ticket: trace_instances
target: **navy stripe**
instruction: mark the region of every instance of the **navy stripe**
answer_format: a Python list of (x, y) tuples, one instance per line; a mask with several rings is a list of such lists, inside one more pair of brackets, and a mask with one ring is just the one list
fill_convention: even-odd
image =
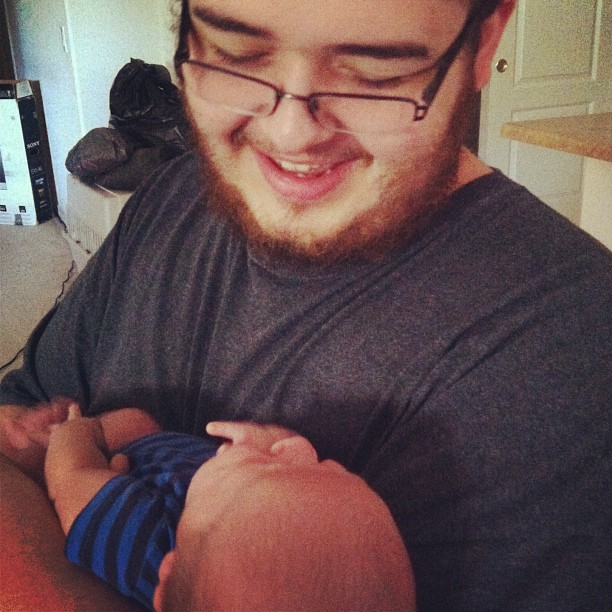
[(78, 554), (78, 564), (87, 567), (94, 567), (94, 556), (96, 552), (95, 545), (100, 524), (107, 515), (112, 507), (119, 498), (123, 492), (122, 488), (117, 488), (113, 486), (114, 482), (110, 481), (105, 488), (104, 493), (98, 497), (93, 499), (99, 501), (88, 522), (88, 529), (84, 532), (84, 536)]

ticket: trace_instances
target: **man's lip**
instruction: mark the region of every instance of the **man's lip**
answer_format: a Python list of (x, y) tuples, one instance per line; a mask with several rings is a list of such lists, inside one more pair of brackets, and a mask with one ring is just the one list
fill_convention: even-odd
[[(311, 202), (319, 200), (340, 187), (344, 182), (356, 162), (356, 158), (336, 162), (320, 163), (311, 163), (302, 161), (286, 160), (286, 164), (292, 166), (298, 171), (289, 171), (282, 168), (276, 159), (256, 150), (255, 155), (263, 176), (271, 188), (284, 199), (296, 202)], [(302, 167), (305, 172), (299, 172)]]

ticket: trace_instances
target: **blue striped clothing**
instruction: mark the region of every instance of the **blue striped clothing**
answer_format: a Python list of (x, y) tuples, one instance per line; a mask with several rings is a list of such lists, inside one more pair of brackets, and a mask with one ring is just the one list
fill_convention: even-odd
[(79, 515), (67, 536), (66, 555), (70, 561), (90, 571), (125, 595), (135, 599), (152, 610), (154, 590), (158, 582), (158, 569), (165, 554), (174, 548), (176, 527), (183, 508), (187, 490), (194, 474), (202, 463), (214, 455), (218, 445), (200, 437), (172, 432), (165, 432), (147, 436), (119, 450), (128, 456), (130, 463), (130, 474), (115, 477), (105, 485)]

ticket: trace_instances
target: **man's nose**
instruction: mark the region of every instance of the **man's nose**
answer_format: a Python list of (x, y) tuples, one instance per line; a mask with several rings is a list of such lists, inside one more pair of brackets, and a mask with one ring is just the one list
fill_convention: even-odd
[(260, 120), (261, 129), (266, 131), (266, 137), (280, 152), (299, 152), (328, 140), (333, 133), (329, 128), (321, 125), (312, 114), (306, 101), (302, 98), (289, 94), (282, 98), (273, 114)]
[(298, 153), (312, 146), (328, 140), (333, 133), (329, 128), (321, 125), (312, 113), (308, 103), (308, 97), (317, 87), (317, 79), (312, 67), (306, 62), (298, 60), (287, 67), (286, 73), (290, 76), (282, 80), (281, 86), (284, 94), (279, 101), (275, 110), (270, 116), (260, 119), (261, 129), (265, 130), (267, 139), (276, 146), (280, 152), (293, 152)]

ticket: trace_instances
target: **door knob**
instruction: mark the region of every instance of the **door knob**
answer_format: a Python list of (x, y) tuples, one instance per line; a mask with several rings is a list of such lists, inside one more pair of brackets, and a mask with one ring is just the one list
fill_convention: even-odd
[(508, 70), (509, 65), (506, 59), (501, 59), (496, 63), (496, 68), (499, 73), (504, 73)]

